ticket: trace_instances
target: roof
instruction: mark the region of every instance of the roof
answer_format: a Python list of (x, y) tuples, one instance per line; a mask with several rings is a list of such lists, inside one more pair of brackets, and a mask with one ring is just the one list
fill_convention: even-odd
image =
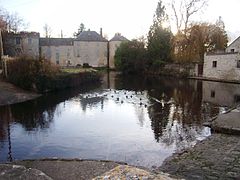
[(116, 35), (109, 41), (130, 41), (128, 39), (123, 36), (119, 33), (114, 34)]
[(86, 41), (101, 42), (108, 42), (108, 40), (107, 40), (101, 36), (101, 35), (94, 31), (82, 31), (84, 32), (80, 33), (76, 39), (76, 41)]
[(228, 48), (232, 45), (237, 41), (240, 40), (240, 36), (234, 40), (231, 44), (229, 44), (227, 48)]
[(71, 38), (40, 38), (39, 42), (40, 44), (40, 46), (69, 46), (73, 45), (73, 39)]

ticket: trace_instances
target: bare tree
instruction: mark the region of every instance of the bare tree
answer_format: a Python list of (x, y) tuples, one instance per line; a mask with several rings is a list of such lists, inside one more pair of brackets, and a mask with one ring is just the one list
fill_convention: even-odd
[(177, 4), (175, 0), (172, 0), (171, 3), (171, 7), (173, 11), (173, 15), (175, 20), (177, 30), (179, 33), (182, 29), (184, 32), (185, 35), (190, 21), (190, 20), (193, 15), (197, 13), (201, 10), (207, 5), (208, 1), (209, 0), (182, 0), (177, 2)]
[(46, 38), (50, 38), (51, 36), (52, 29), (51, 28), (48, 24), (45, 24), (43, 27), (45, 35)]
[(26, 27), (26, 24), (25, 24), (23, 19), (16, 13), (11, 14), (8, 12), (2, 9), (0, 9), (0, 27), (3, 31), (14, 32), (16, 33), (17, 32)]

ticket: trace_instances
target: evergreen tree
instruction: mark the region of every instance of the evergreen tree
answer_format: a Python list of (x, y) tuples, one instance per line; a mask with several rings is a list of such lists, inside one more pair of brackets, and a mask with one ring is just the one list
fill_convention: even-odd
[(154, 17), (153, 24), (150, 28), (148, 35), (148, 45), (147, 47), (149, 55), (150, 61), (150, 65), (154, 65), (163, 63), (161, 62), (166, 62), (171, 60), (171, 43), (172, 35), (171, 31), (169, 27), (170, 27), (168, 20), (168, 15), (166, 14), (165, 7), (162, 2), (161, 0), (158, 3), (156, 11)]

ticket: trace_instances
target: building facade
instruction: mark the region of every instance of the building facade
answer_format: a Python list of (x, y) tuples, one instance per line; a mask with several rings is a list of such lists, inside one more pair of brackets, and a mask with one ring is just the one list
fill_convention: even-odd
[(110, 68), (114, 68), (114, 57), (116, 49), (118, 48), (122, 41), (128, 40), (119, 34), (119, 33), (114, 36), (110, 42), (106, 39), (102, 37), (101, 32), (99, 35), (97, 32), (88, 30), (89, 31), (83, 31), (80, 35), (75, 38), (40, 38), (39, 33), (30, 33), (26, 32), (17, 34), (13, 33), (8, 33), (4, 41), (4, 46), (11, 48), (6, 48), (5, 55), (8, 55), (12, 57), (16, 57), (21, 55), (25, 55), (33, 57), (40, 57), (49, 60), (54, 64), (62, 66), (80, 66), (85, 64), (95, 67), (105, 67), (111, 64)]
[(3, 43), (4, 51), (4, 55), (8, 55), (12, 57), (15, 57), (21, 55), (26, 55), (32, 57), (39, 57), (39, 44), (40, 34), (36, 32), (22, 32), (18, 33), (6, 33), (4, 34)]
[(204, 58), (203, 77), (215, 80), (234, 81), (240, 81), (240, 38), (237, 38), (234, 42), (227, 47), (226, 52), (213, 54), (205, 54)]
[(127, 39), (120, 34), (121, 33), (116, 33), (114, 37), (109, 41), (109, 67), (113, 69), (115, 68), (115, 53), (117, 49), (123, 41), (124, 42), (128, 41), (128, 39)]

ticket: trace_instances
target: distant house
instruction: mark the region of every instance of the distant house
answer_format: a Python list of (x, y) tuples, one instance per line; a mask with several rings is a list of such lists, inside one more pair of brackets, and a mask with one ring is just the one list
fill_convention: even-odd
[(225, 52), (221, 52), (212, 54), (205, 54), (204, 58), (203, 77), (210, 79), (220, 80), (229, 81), (236, 81), (240, 82), (240, 36), (227, 47)]
[(114, 59), (115, 53), (117, 49), (123, 41), (124, 42), (129, 41), (128, 39), (123, 36), (119, 33), (116, 33), (114, 37), (110, 40), (109, 45), (109, 67), (111, 68), (115, 68), (115, 57)]
[(41, 57), (51, 61), (51, 62), (60, 66), (75, 66), (80, 65), (87, 64), (94, 67), (105, 67), (109, 65), (112, 68), (114, 68), (114, 57), (116, 49), (120, 45), (122, 41), (127, 41), (127, 39), (118, 33), (112, 38), (110, 42), (106, 39), (102, 37), (102, 29), (99, 35), (97, 32), (88, 30), (81, 33), (75, 38), (40, 38), (39, 33), (28, 32), (14, 33), (7, 33), (4, 43), (5, 51), (5, 55), (10, 55), (8, 56), (14, 57), (25, 54), (26, 55), (34, 57)]

